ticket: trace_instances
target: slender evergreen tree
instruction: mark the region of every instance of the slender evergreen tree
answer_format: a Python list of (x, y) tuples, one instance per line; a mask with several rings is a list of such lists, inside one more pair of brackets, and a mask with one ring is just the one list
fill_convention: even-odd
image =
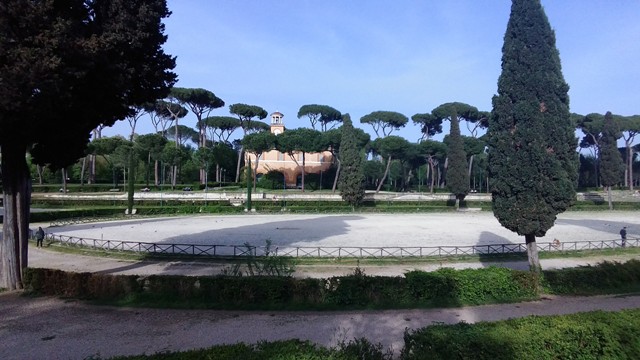
[(454, 113), (450, 118), (450, 131), (448, 145), (448, 165), (446, 175), (447, 188), (456, 196), (456, 208), (458, 208), (460, 203), (469, 192), (469, 175), (467, 169), (467, 161), (463, 138), (460, 133), (459, 123), (457, 115)]
[(358, 138), (349, 115), (344, 113), (343, 118), (342, 133), (340, 146), (341, 172), (339, 182), (342, 199), (354, 207), (359, 206), (364, 199), (365, 192), (364, 190), (365, 178), (363, 170), (363, 157), (358, 146)]
[(612, 210), (613, 208), (611, 196), (611, 187), (621, 182), (624, 176), (625, 166), (621, 155), (617, 145), (617, 140), (620, 135), (619, 127), (613, 118), (612, 112), (607, 112), (604, 118), (603, 130), (602, 133), (600, 155), (600, 175), (602, 185), (607, 189), (609, 209)]
[(559, 54), (555, 44), (555, 36), (539, 0), (513, 0), (510, 17), (504, 38), (502, 62), (502, 72), (498, 80), (498, 93), (493, 99), (493, 110), (489, 125), (489, 169), (491, 184), (493, 211), (502, 226), (525, 237), (531, 271), (540, 272), (540, 266), (535, 238), (543, 236), (554, 224), (557, 215), (568, 209), (575, 200), (576, 190), (578, 156), (575, 150), (577, 144), (569, 112), (568, 86), (563, 78)]

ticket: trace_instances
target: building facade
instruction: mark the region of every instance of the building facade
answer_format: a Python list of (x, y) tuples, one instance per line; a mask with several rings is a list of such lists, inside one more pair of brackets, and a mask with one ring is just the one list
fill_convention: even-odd
[[(257, 175), (266, 174), (271, 171), (278, 171), (284, 174), (286, 187), (293, 188), (299, 185), (302, 172), (302, 153), (294, 153), (293, 158), (288, 154), (280, 152), (276, 150), (272, 150), (261, 154), (258, 163)], [(328, 151), (317, 153), (305, 153), (305, 174), (320, 174), (330, 168), (333, 162), (333, 155)], [(277, 111), (270, 115), (271, 119), (270, 130), (273, 134), (277, 135), (281, 134), (286, 130), (283, 121), (283, 114)], [(252, 167), (256, 165), (256, 155), (249, 153), (245, 153), (245, 161), (251, 161)]]

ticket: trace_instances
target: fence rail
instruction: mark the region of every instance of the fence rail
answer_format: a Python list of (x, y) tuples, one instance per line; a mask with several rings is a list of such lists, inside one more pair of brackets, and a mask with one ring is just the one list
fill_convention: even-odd
[[(413, 258), (476, 255), (515, 254), (526, 252), (526, 244), (498, 244), (459, 246), (403, 247), (299, 247), (287, 246), (273, 247), (246, 245), (210, 245), (139, 242), (82, 238), (56, 234), (47, 234), (47, 240), (69, 246), (77, 246), (112, 251), (125, 251), (154, 254), (167, 254), (174, 255), (238, 257), (275, 255), (299, 258), (312, 257), (353, 258)], [(599, 250), (619, 248), (623, 246), (620, 239), (614, 240), (601, 240), (566, 242), (537, 243), (538, 250), (542, 252), (575, 251), (582, 250)], [(625, 247), (640, 247), (640, 239), (626, 239)]]

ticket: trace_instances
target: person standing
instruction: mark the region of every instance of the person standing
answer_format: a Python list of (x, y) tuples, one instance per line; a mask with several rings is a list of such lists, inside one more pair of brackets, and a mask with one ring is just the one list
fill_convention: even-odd
[(620, 231), (620, 235), (622, 240), (621, 242), (621, 246), (624, 247), (626, 246), (626, 242), (627, 228), (625, 225)]
[(43, 246), (43, 242), (45, 235), (45, 233), (42, 227), (38, 227), (38, 229), (36, 232), (36, 245), (37, 247), (41, 247)]

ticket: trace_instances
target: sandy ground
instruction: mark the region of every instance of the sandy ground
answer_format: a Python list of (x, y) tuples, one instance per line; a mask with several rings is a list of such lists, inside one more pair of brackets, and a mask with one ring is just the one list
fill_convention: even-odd
[[(418, 310), (326, 312), (252, 312), (188, 310), (135, 309), (91, 306), (80, 302), (51, 298), (27, 298), (15, 293), (0, 293), (0, 359), (84, 359), (91, 356), (105, 357), (195, 349), (219, 344), (296, 338), (309, 340), (327, 346), (334, 346), (338, 341), (361, 337), (392, 347), (397, 355), (403, 343), (404, 328), (415, 329), (435, 323), (447, 323), (489, 321), (532, 315), (564, 314), (602, 309), (612, 311), (629, 308), (640, 308), (640, 296), (550, 297), (536, 302), (446, 309)], [(522, 238), (502, 228), (489, 212), (460, 214), (386, 215), (285, 215), (205, 216), (73, 225), (46, 229), (50, 233), (120, 240), (218, 243), (241, 244), (247, 241), (262, 244), (267, 237), (279, 245), (296, 244), (315, 246), (432, 246), (451, 244), (520, 243)], [(136, 262), (62, 254), (30, 247), (30, 266), (119, 274), (169, 274), (204, 275), (217, 272), (213, 265), (197, 262)], [(628, 226), (630, 237), (638, 233), (640, 220), (636, 212), (609, 213), (564, 213), (542, 241), (557, 238), (563, 241), (616, 239), (621, 226)], [(484, 263), (453, 264), (444, 262), (439, 264), (364, 268), (367, 274), (397, 275), (417, 267), (427, 270), (439, 267), (478, 267), (492, 265)], [(296, 276), (329, 276), (352, 272), (354, 267), (303, 267)], [(599, 262), (603, 258), (542, 260), (542, 268), (574, 266)], [(526, 268), (524, 261), (500, 264), (516, 268)], [(637, 255), (608, 259), (624, 261)]]
[[(241, 245), (245, 243), (262, 246), (268, 238), (282, 251), (291, 246), (355, 247), (360, 246), (373, 247), (458, 246), (498, 244), (522, 244), (524, 238), (502, 227), (491, 213), (484, 212), (437, 214), (297, 215), (267, 215), (251, 214), (235, 216), (203, 216), (173, 217), (81, 224), (46, 228), (47, 233), (87, 239), (129, 240), (161, 243)], [(218, 274), (225, 267), (197, 261), (143, 262), (116, 261), (109, 259), (77, 256), (70, 257), (37, 249), (32, 247), (30, 251), (30, 267), (58, 268), (71, 271), (145, 275), (152, 274), (181, 275), (207, 275)], [(619, 238), (618, 230), (627, 225), (629, 239), (640, 231), (640, 218), (637, 212), (569, 212), (561, 215), (546, 236), (536, 241), (543, 243), (558, 239), (564, 242), (590, 240), (613, 240)], [(363, 266), (367, 274), (395, 276), (414, 269), (433, 270), (442, 267), (480, 267), (495, 265), (525, 270), (529, 267), (525, 261), (502, 263), (452, 263), (443, 262), (406, 266)], [(295, 276), (304, 277), (324, 277), (352, 273), (353, 266), (299, 266)], [(561, 268), (598, 263), (600, 258), (580, 258), (576, 259), (551, 259), (542, 261), (543, 268)], [(629, 260), (624, 256), (610, 260)]]
[[(469, 245), (520, 243), (524, 241), (523, 237), (503, 228), (490, 212), (467, 212), (461, 213), (412, 214), (301, 215), (290, 214), (278, 215), (262, 215), (258, 214), (210, 216), (173, 217), (150, 219), (140, 219), (102, 223), (92, 223), (48, 228), (46, 232), (84, 238), (111, 240), (127, 240), (145, 242), (195, 244), (241, 245), (247, 243), (254, 245), (264, 245), (267, 239), (271, 240), (274, 246), (285, 248), (289, 246), (332, 247), (371, 247)], [(636, 212), (568, 212), (560, 215), (545, 237), (537, 238), (538, 242), (550, 242), (556, 239), (563, 241), (604, 240), (619, 239), (618, 231), (624, 226), (628, 226), (628, 237), (637, 237), (640, 232), (640, 215)]]

